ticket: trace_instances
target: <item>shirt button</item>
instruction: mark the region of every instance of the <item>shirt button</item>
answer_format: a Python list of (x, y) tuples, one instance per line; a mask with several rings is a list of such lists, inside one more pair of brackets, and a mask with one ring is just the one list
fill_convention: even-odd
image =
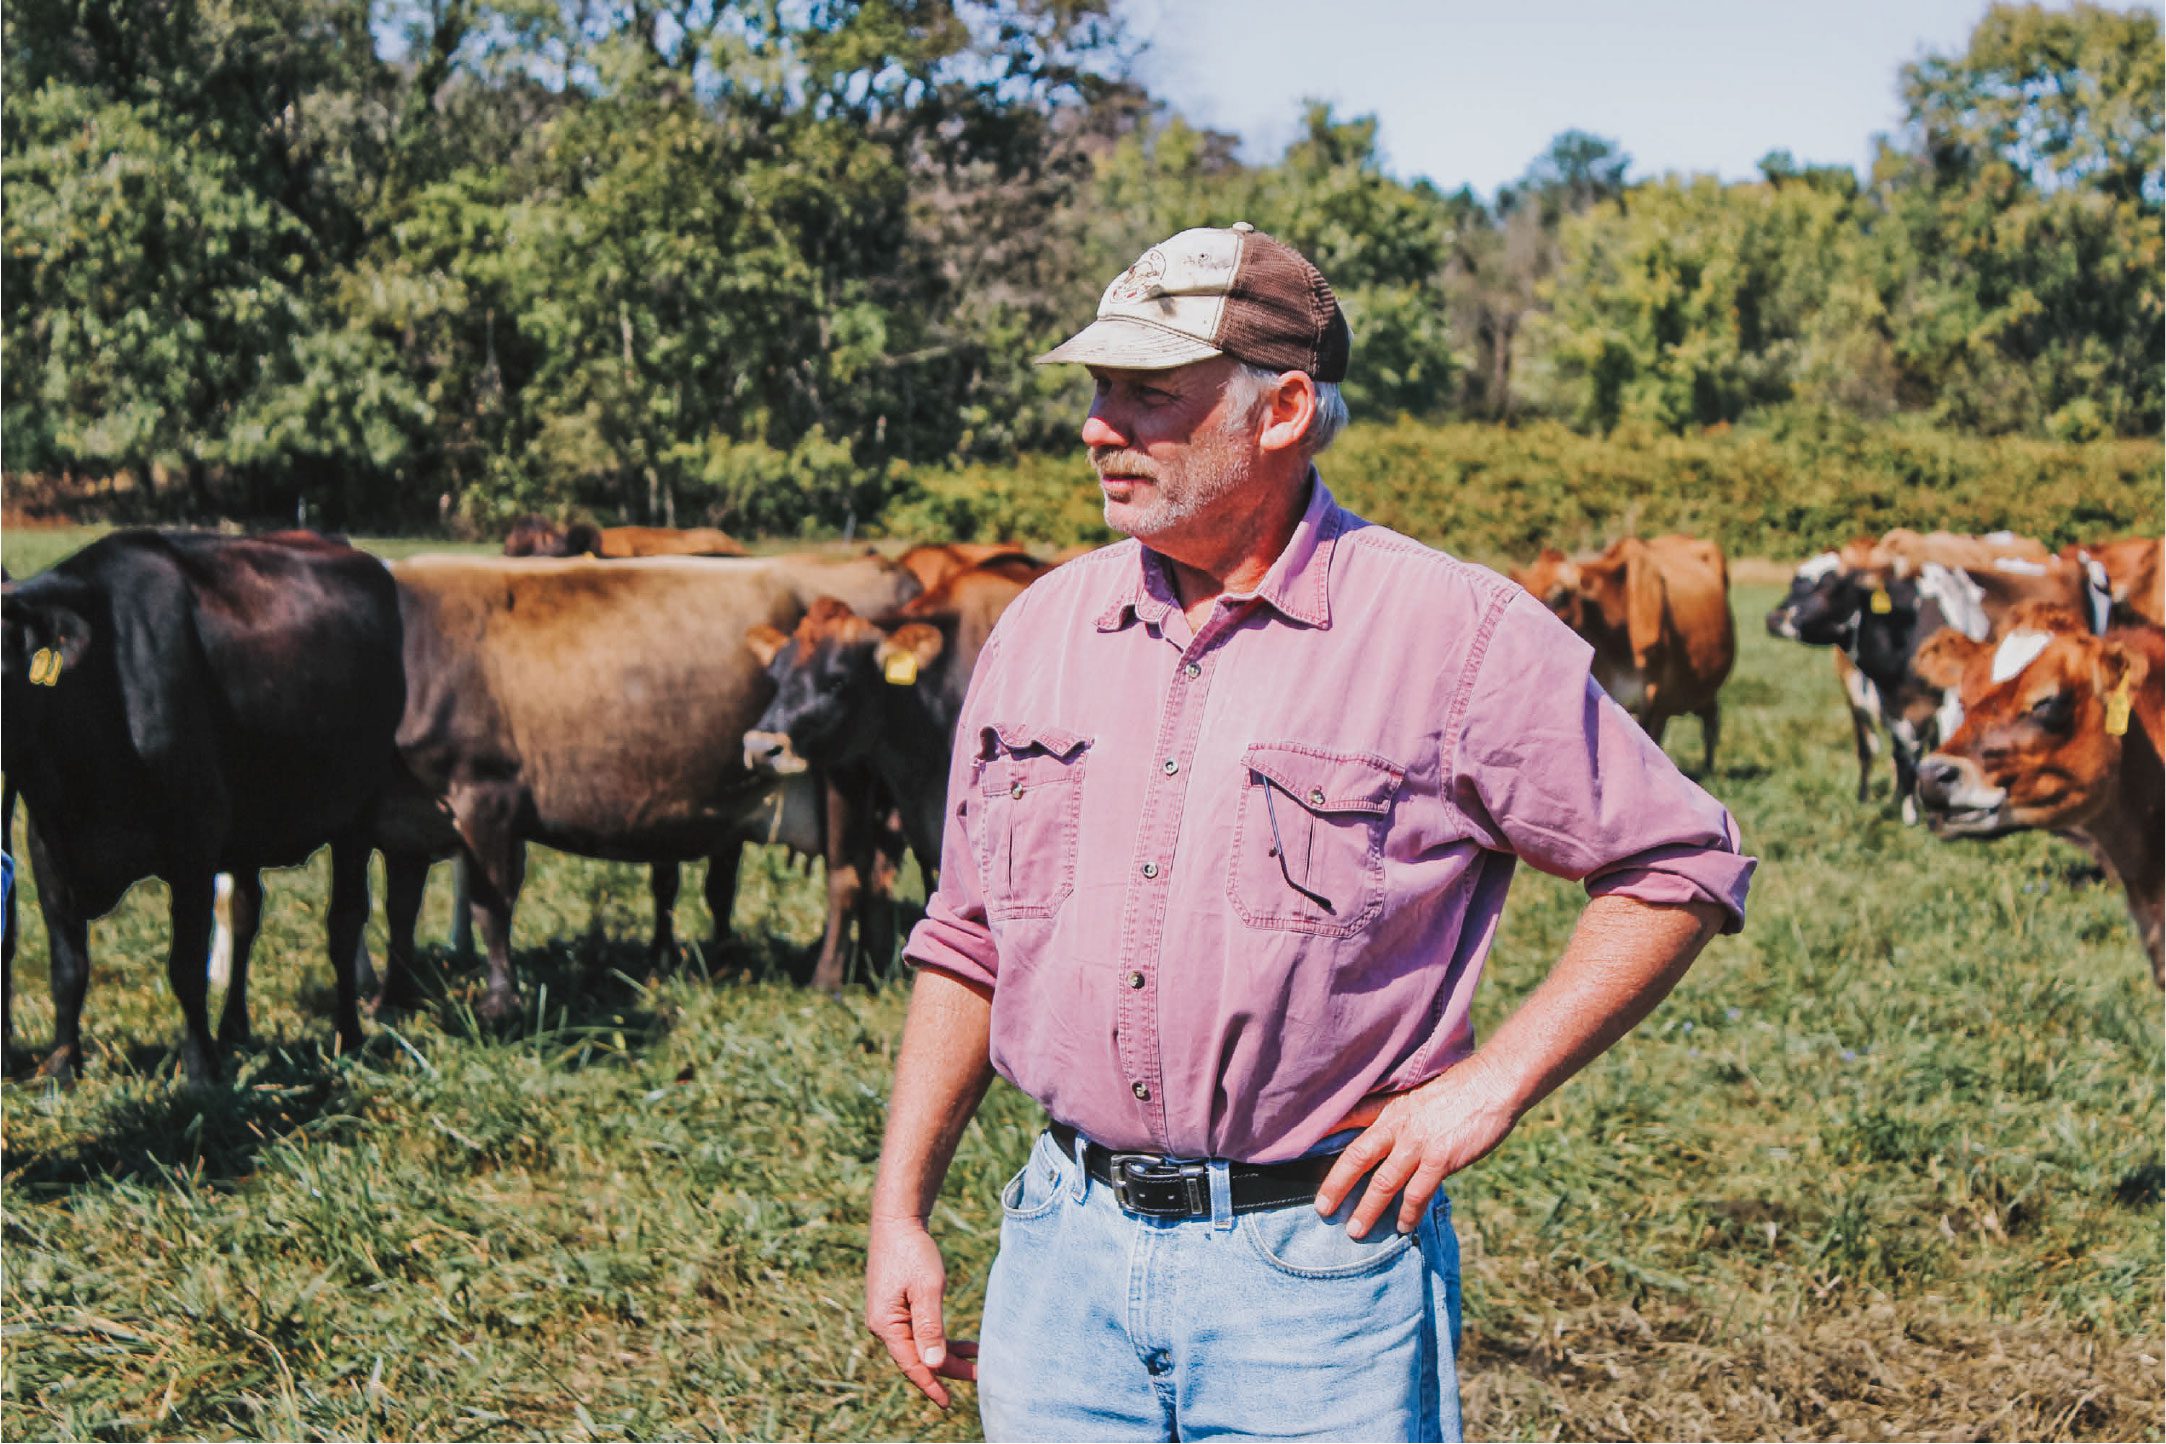
[(1143, 876), (1147, 879), (1154, 879), (1158, 874), (1158, 865), (1154, 862), (1146, 862), (1141, 869)]
[(1309, 800), (1312, 805), (1321, 806), (1325, 803), (1326, 799), (1324, 792), (1320, 789), (1312, 789), (1309, 794)]
[(1179, 769), (1179, 765), (1176, 759), (1168, 758), (1163, 765), (1163, 770), (1165, 774), (1170, 776), (1176, 774)]
[(1010, 792), (1011, 798), (1020, 799), (1024, 794), (1024, 789), (1021, 783), (1017, 782), (1011, 786)]
[(1137, 1100), (1148, 1101), (1151, 1096), (1149, 1087), (1141, 1082), (1137, 1082), (1132, 1085), (1132, 1091)]
[(1132, 971), (1127, 974), (1126, 981), (1128, 986), (1133, 989), (1140, 989), (1144, 987), (1146, 980), (1144, 974), (1139, 971)]
[(1201, 669), (1200, 665), (1194, 662), (1188, 662), (1184, 668), (1184, 675), (1190, 679), (1194, 679), (1200, 676)]

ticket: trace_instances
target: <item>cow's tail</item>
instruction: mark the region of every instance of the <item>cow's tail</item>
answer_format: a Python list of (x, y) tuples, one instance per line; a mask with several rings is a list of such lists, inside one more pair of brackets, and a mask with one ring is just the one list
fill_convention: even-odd
[(207, 967), (208, 982), (213, 986), (223, 988), (229, 985), (232, 977), (233, 937), (231, 908), (234, 885), (231, 874), (220, 872), (216, 877), (214, 885), (214, 927)]

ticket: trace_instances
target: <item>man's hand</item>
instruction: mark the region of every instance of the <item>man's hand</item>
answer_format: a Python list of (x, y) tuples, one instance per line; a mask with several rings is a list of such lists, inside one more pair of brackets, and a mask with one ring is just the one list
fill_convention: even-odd
[(1366, 1128), (1334, 1164), (1315, 1202), (1326, 1217), (1336, 1212), (1359, 1178), (1374, 1169), (1366, 1194), (1347, 1224), (1351, 1237), (1363, 1238), (1401, 1188), (1405, 1190), (1396, 1225), (1402, 1232), (1412, 1231), (1444, 1178), (1482, 1158), (1501, 1143), (1522, 1115), (1629, 1030), (1668, 993), (1727, 915), (1716, 903), (1650, 904), (1619, 895), (1597, 896), (1587, 906), (1564, 953), (1540, 985), (1480, 1050), (1441, 1076), (1401, 1094), (1368, 1098), (1333, 1129)]
[(1487, 1155), (1504, 1140), (1521, 1115), (1477, 1056), (1408, 1092), (1365, 1100), (1332, 1131), (1361, 1126), (1366, 1130), (1346, 1148), (1320, 1188), (1315, 1207), (1325, 1217), (1336, 1213), (1361, 1177), (1373, 1171), (1367, 1191), (1346, 1226), (1351, 1238), (1364, 1238), (1397, 1194), (1404, 1190), (1396, 1222), (1399, 1232), (1412, 1232), (1443, 1180)]
[(939, 1249), (922, 1223), (914, 1219), (874, 1221), (868, 1243), (866, 1319), (870, 1330), (881, 1339), (906, 1376), (927, 1398), (945, 1410), (950, 1404), (950, 1394), (939, 1378), (976, 1381), (976, 1344), (967, 1340), (947, 1341), (943, 1323), (944, 1265)]

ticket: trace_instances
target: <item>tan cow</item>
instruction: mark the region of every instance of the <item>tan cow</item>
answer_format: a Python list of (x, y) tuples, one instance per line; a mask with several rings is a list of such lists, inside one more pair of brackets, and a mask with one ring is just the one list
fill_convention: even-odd
[(1512, 575), (1595, 648), (1594, 674), (1601, 686), (1659, 742), (1670, 718), (1688, 713), (1701, 718), (1705, 771), (1712, 773), (1719, 734), (1719, 692), (1735, 661), (1735, 638), (1725, 559), (1718, 544), (1678, 534), (1647, 539), (1624, 538), (1599, 555), (1572, 560), (1546, 547), (1533, 565)]
[(393, 564), (404, 623), (408, 703), (397, 741), (415, 791), (382, 827), (392, 942), (385, 992), (395, 1003), (409, 1000), (412, 927), (429, 858), (463, 842), (491, 973), (481, 1014), (498, 1019), (515, 1008), (508, 934), (529, 840), (590, 857), (656, 864), (657, 950), (666, 949), (679, 862), (709, 858), (708, 897), (718, 929), (726, 928), (740, 847), (747, 840), (786, 842), (806, 853), (822, 853), (826, 808), (813, 778), (782, 788), (744, 765), (742, 739), (767, 702), (770, 687), (741, 639), (753, 625), (794, 626), (814, 597), (836, 594), (883, 614), (919, 593), (914, 577), (881, 558), (548, 560), (423, 555)]
[(676, 528), (637, 526), (598, 528), (582, 522), (563, 527), (531, 515), (516, 522), (504, 545), (504, 556), (567, 557), (586, 555), (612, 559), (664, 556), (744, 556), (746, 547), (725, 532), (714, 528)]
[(913, 546), (897, 557), (898, 564), (913, 574), (927, 593), (936, 590), (951, 578), (974, 568), (996, 565), (1027, 571), (1034, 576), (1044, 566), (1018, 542), (994, 543), (926, 543)]
[(2121, 883), (2142, 944), (2150, 957), (2156, 982), (2166, 988), (2166, 951), (2161, 950), (2166, 898), (2166, 786), (2160, 758), (2166, 744), (2166, 635), (2157, 627), (2125, 628), (2094, 637), (2084, 614), (2065, 608), (2032, 604), (2018, 609), (1999, 638), (1983, 643), (1945, 629), (1920, 648), (1914, 663), (1923, 678), (1959, 691), (1965, 715), (1961, 727), (1919, 766), (1918, 797), (1937, 836), (1989, 838), (2028, 828), (2068, 832), (2099, 856)]
[(2096, 562), (2104, 574), (2117, 621), (2127, 624), (2166, 625), (2166, 542), (2156, 538), (2131, 538), (2072, 545), (2063, 549), (2060, 555), (2071, 562)]

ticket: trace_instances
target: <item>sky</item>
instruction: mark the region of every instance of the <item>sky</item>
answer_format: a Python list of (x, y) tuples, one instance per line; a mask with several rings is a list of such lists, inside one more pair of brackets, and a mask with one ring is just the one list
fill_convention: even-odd
[(1485, 195), (1518, 176), (1555, 134), (1576, 127), (1617, 141), (1632, 158), (1634, 178), (1674, 171), (1747, 178), (1770, 150), (1787, 149), (1801, 162), (1869, 167), (1873, 134), (1898, 125), (1897, 68), (1925, 52), (1959, 52), (1988, 0), (1400, 0), (1133, 0), (1124, 8), (1131, 35), (1147, 42), (1136, 77), (1193, 122), (1240, 135), (1247, 160), (1271, 161), (1295, 135), (1304, 97), (1330, 100), (1342, 115), (1376, 114), (1388, 170), (1405, 180), (1425, 176), (1448, 191), (1466, 182)]

